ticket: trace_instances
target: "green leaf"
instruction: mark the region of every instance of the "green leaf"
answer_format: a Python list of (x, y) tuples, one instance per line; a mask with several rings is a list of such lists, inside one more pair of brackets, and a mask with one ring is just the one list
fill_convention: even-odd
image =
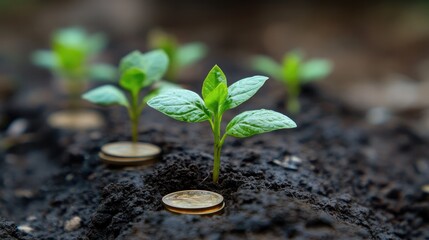
[(204, 121), (209, 120), (209, 110), (204, 106), (204, 102), (196, 93), (189, 90), (181, 89), (176, 90), (171, 90), (157, 96), (148, 101), (148, 105), (153, 108), (168, 116), (180, 121), (191, 122), (200, 122)]
[(133, 67), (126, 70), (122, 75), (119, 83), (121, 87), (133, 93), (133, 94), (137, 94), (144, 85), (145, 80), (146, 76), (144, 72), (138, 68)]
[(206, 55), (207, 51), (207, 47), (202, 43), (194, 42), (196, 43), (192, 43), (186, 44), (180, 47), (177, 51), (176, 60), (179, 65), (179, 67), (185, 67), (194, 63), (198, 61), (204, 57)]
[(147, 79), (147, 83), (146, 81), (145, 86), (152, 84), (154, 81), (161, 80), (161, 79), (167, 70), (169, 62), (169, 60), (167, 54), (162, 50), (155, 50), (142, 54), (142, 58), (143, 70), (145, 72)]
[(330, 61), (322, 59), (312, 59), (301, 65), (300, 74), (301, 81), (305, 83), (308, 82), (321, 79), (327, 76), (331, 73), (332, 69), (332, 64)]
[(59, 65), (57, 56), (51, 51), (45, 50), (38, 50), (40, 51), (35, 51), (32, 56), (32, 62), (37, 65), (48, 69), (53, 70), (57, 69)]
[(89, 75), (91, 79), (98, 80), (112, 80), (115, 78), (116, 74), (116, 68), (108, 64), (93, 64), (89, 69)]
[(135, 50), (123, 57), (120, 62), (119, 67), (120, 72), (122, 73), (129, 69), (130, 68), (141, 68), (141, 55), (142, 55), (140, 51)]
[(160, 81), (155, 84), (154, 85), (154, 89), (147, 94), (143, 99), (143, 102), (147, 103), (148, 101), (154, 97), (171, 90), (177, 89), (181, 89), (181, 87), (179, 85), (164, 81)]
[(252, 77), (245, 78), (243, 79), (238, 81), (231, 85), (228, 89), (228, 98), (226, 106), (225, 104), (226, 109), (230, 109), (235, 107), (241, 104), (249, 99), (262, 87), (266, 80), (268, 80), (268, 77), (262, 76), (254, 76)]
[(202, 91), (202, 95), (204, 99), (221, 83), (227, 84), (226, 76), (225, 75), (218, 65), (215, 65), (210, 71), (206, 77), (203, 83)]
[(288, 117), (280, 113), (274, 111), (262, 109), (260, 110), (247, 111), (240, 114), (233, 118), (229, 123), (226, 128), (226, 134), (232, 136), (240, 138), (249, 137), (258, 134), (286, 128), (296, 128), (296, 123)]
[(206, 107), (212, 111), (214, 113), (222, 112), (223, 108), (224, 109), (223, 105), (225, 102), (228, 96), (228, 89), (226, 84), (224, 83), (220, 83), (213, 91), (208, 94), (204, 100)]
[(130, 68), (138, 68), (142, 70), (146, 75), (146, 80), (143, 86), (147, 86), (151, 84), (155, 81), (160, 80), (165, 73), (168, 67), (169, 60), (167, 54), (162, 50), (154, 50), (143, 54), (138, 51), (134, 51), (124, 57), (121, 61), (119, 68), (121, 72), (124, 72)]
[(264, 56), (257, 56), (252, 60), (251, 64), (253, 69), (273, 77), (273, 78), (277, 80), (281, 80), (282, 78), (282, 67), (276, 62), (272, 59)]
[(82, 96), (82, 98), (96, 104), (105, 106), (114, 105), (121, 105), (127, 107), (129, 106), (129, 104), (126, 97), (118, 88), (111, 85), (106, 85), (94, 89), (86, 93)]

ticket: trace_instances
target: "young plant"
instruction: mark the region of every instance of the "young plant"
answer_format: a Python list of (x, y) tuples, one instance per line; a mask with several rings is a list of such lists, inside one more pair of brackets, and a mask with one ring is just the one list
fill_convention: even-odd
[(106, 40), (103, 35), (98, 33), (90, 35), (85, 30), (75, 27), (58, 30), (54, 33), (52, 39), (52, 50), (37, 50), (32, 56), (33, 62), (37, 65), (51, 70), (54, 75), (61, 79), (65, 80), (67, 89), (71, 98), (72, 107), (76, 107), (78, 100), (84, 89), (86, 80), (110, 80), (114, 78), (116, 74), (114, 67), (106, 64), (100, 64), (92, 63), (93, 58), (106, 46)]
[(143, 89), (151, 86), (154, 87), (157, 81), (159, 81), (166, 72), (168, 65), (168, 58), (164, 51), (160, 50), (155, 50), (143, 54), (138, 51), (134, 51), (124, 57), (120, 62), (119, 71), (121, 75), (119, 82), (119, 85), (129, 94), (128, 98), (120, 89), (112, 85), (101, 86), (86, 93), (81, 97), (93, 103), (104, 106), (119, 105), (126, 107), (131, 121), (132, 139), (133, 142), (137, 142), (138, 134), (138, 126), (141, 113), (149, 99), (166, 90), (173, 87), (172, 85), (164, 85), (154, 88), (144, 97), (140, 96)]
[(175, 37), (159, 30), (154, 30), (149, 35), (149, 44), (151, 48), (158, 49), (162, 49), (166, 52), (168, 56), (170, 61), (169, 68), (166, 74), (166, 79), (170, 81), (175, 81), (179, 72), (184, 68), (195, 63), (200, 60), (205, 56), (207, 52), (207, 48), (203, 43), (197, 42), (188, 43), (183, 45), (180, 45)]
[(296, 127), (296, 123), (286, 116), (277, 112), (263, 109), (243, 112), (232, 119), (227, 125), (222, 135), (221, 126), (222, 118), (225, 111), (236, 107), (251, 98), (262, 86), (268, 78), (263, 76), (256, 76), (245, 78), (236, 82), (228, 87), (226, 76), (216, 64), (208, 74), (203, 83), (202, 92), (203, 99), (201, 99), (197, 93), (184, 89), (168, 91), (153, 98), (148, 102), (149, 106), (179, 121), (192, 122), (198, 122), (209, 121), (214, 137), (214, 153), (213, 180), (216, 184), (219, 178), (221, 149), (227, 136), (231, 136), (239, 138), (249, 137), (258, 134), (280, 129)]
[(292, 113), (298, 113), (300, 110), (299, 96), (301, 91), (301, 85), (318, 80), (322, 79), (331, 73), (332, 69), (332, 64), (330, 61), (323, 59), (311, 59), (307, 61), (303, 61), (303, 57), (298, 51), (292, 51), (285, 55), (281, 64), (266, 56), (258, 56), (254, 58), (252, 63), (253, 67), (256, 71), (260, 71), (282, 82), (286, 88), (288, 93), (287, 103), (285, 103), (285, 107), (287, 106), (288, 111)]

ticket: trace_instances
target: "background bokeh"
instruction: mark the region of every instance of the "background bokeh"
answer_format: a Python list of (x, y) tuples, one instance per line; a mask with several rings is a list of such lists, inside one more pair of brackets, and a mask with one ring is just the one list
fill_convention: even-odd
[(397, 117), (424, 133), (429, 131), (429, 3), (425, 1), (381, 1), (375, 2), (347, 1), (330, 2), (304, 1), (204, 1), (186, 0), (182, 1), (166, 0), (91, 0), (79, 1), (65, 0), (61, 1), (47, 0), (0, 0), (0, 83), (1, 105), (7, 104), (11, 97), (24, 99), (24, 103), (37, 104), (49, 101), (49, 94), (44, 94), (49, 88), (52, 78), (49, 72), (31, 65), (29, 57), (34, 50), (49, 47), (51, 33), (58, 28), (72, 26), (82, 26), (90, 31), (105, 32), (109, 38), (109, 45), (101, 58), (106, 61), (116, 65), (121, 56), (134, 49), (147, 50), (147, 33), (153, 28), (161, 28), (177, 36), (181, 42), (198, 40), (206, 43), (210, 49), (209, 56), (201, 63), (183, 73), (181, 77), (182, 81), (202, 78), (212, 65), (219, 64), (232, 76), (242, 76), (249, 71), (248, 60), (253, 54), (267, 54), (279, 60), (286, 51), (301, 47), (309, 57), (324, 57), (332, 60), (335, 65), (334, 73), (319, 84), (326, 93), (363, 112), (368, 111), (369, 117), (383, 118), (383, 114)]

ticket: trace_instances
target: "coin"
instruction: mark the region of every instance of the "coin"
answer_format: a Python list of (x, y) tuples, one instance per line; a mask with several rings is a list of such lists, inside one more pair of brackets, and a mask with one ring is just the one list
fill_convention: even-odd
[(49, 125), (55, 128), (74, 130), (84, 130), (95, 129), (100, 128), (104, 126), (104, 120), (100, 114), (94, 111), (90, 110), (63, 110), (50, 114), (47, 120)]
[(187, 214), (200, 215), (204, 215), (216, 213), (224, 209), (225, 205), (225, 203), (224, 202), (219, 205), (211, 208), (197, 209), (185, 209), (175, 208), (167, 206), (164, 207), (169, 211), (174, 213)]
[(153, 158), (157, 156), (161, 153), (161, 149), (157, 146), (148, 143), (144, 143), (136, 142), (138, 143), (128, 142), (116, 142), (114, 143), (110, 143), (103, 146), (101, 150), (103, 154), (113, 157), (126, 158), (149, 158), (149, 157)]
[(127, 166), (145, 165), (149, 165), (154, 163), (157, 161), (157, 157), (137, 158), (116, 157), (107, 155), (101, 152), (99, 154), (100, 159), (105, 163), (110, 165)]
[(224, 200), (223, 196), (217, 193), (209, 191), (203, 190), (185, 190), (168, 194), (162, 198), (162, 202), (163, 202), (167, 210), (178, 213), (189, 214), (209, 214), (217, 212), (224, 208)]

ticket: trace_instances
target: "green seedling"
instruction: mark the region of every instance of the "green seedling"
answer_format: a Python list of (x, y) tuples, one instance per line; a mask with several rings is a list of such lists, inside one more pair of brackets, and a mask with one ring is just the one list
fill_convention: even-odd
[(116, 74), (114, 67), (107, 64), (93, 63), (93, 58), (106, 46), (106, 40), (103, 34), (98, 33), (89, 35), (85, 30), (77, 27), (58, 30), (54, 33), (52, 39), (52, 50), (37, 50), (32, 56), (32, 61), (37, 65), (48, 69), (57, 77), (66, 81), (67, 89), (71, 98), (72, 107), (76, 107), (78, 100), (84, 89), (86, 80), (110, 80), (114, 78)]
[[(104, 85), (85, 93), (82, 97), (91, 102), (102, 106), (119, 105), (125, 107), (128, 111), (131, 122), (132, 138), (133, 142), (137, 142), (138, 134), (138, 126), (141, 113), (149, 99), (161, 93), (167, 89), (174, 88), (176, 85), (168, 84), (158, 85), (159, 81), (165, 73), (168, 67), (168, 57), (163, 50), (155, 50), (143, 54), (138, 51), (134, 51), (124, 57), (121, 61), (119, 67), (120, 76), (119, 85), (128, 93), (129, 97), (121, 90), (117, 87), (112, 85)], [(141, 96), (142, 90), (149, 87), (153, 87), (145, 97)]]
[(207, 51), (207, 47), (203, 43), (197, 42), (193, 42), (182, 45), (180, 45), (175, 37), (159, 30), (154, 30), (149, 35), (149, 44), (151, 48), (158, 49), (163, 49), (167, 54), (170, 60), (169, 68), (166, 74), (166, 79), (170, 81), (175, 81), (177, 78), (177, 76), (181, 70), (195, 63), (200, 60), (206, 55)]
[(285, 55), (281, 64), (266, 56), (258, 56), (253, 59), (252, 65), (255, 70), (260, 71), (282, 82), (286, 88), (288, 93), (287, 103), (285, 103), (285, 107), (287, 107), (288, 111), (292, 113), (298, 113), (300, 110), (299, 96), (301, 91), (301, 85), (325, 78), (327, 76), (332, 72), (332, 64), (330, 61), (323, 59), (311, 59), (307, 61), (303, 61), (303, 56), (297, 51), (293, 51)]
[(263, 109), (243, 112), (232, 119), (227, 125), (223, 134), (221, 134), (221, 124), (223, 115), (225, 111), (236, 107), (251, 98), (262, 86), (268, 78), (263, 76), (256, 76), (245, 78), (236, 82), (228, 87), (226, 76), (218, 66), (214, 66), (205, 79), (203, 83), (202, 92), (203, 99), (196, 93), (189, 90), (180, 89), (178, 90), (170, 90), (151, 99), (148, 103), (149, 106), (177, 120), (187, 122), (198, 122), (209, 121), (214, 137), (214, 153), (213, 180), (216, 184), (219, 178), (221, 149), (227, 136), (231, 136), (239, 138), (249, 137), (258, 134), (286, 128), (292, 128), (296, 127), (296, 123), (286, 116), (277, 112)]

